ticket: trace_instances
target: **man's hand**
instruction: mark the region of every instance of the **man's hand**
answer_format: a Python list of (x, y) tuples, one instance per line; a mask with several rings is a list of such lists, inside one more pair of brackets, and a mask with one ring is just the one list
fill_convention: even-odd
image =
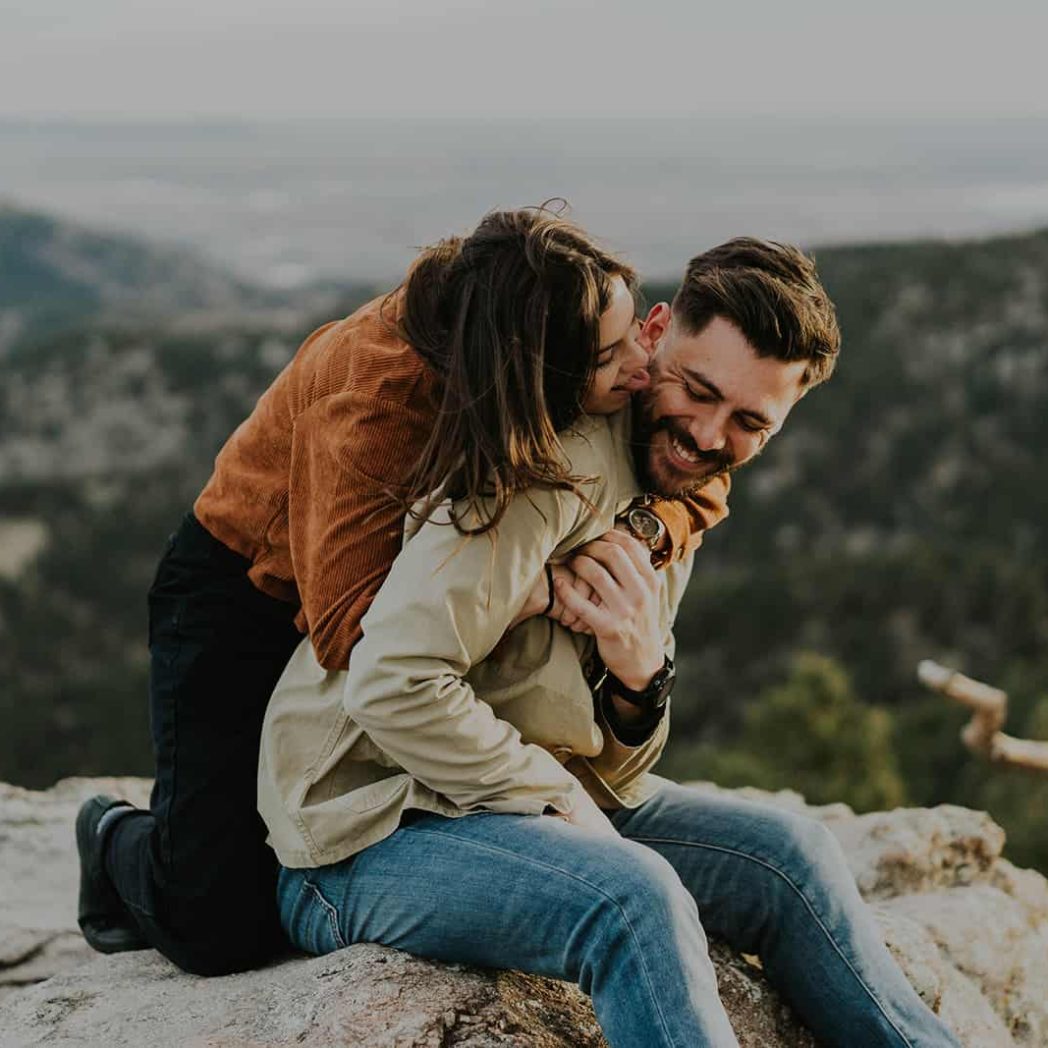
[[(547, 615), (564, 627), (580, 633), (592, 634), (592, 630), (573, 613), (568, 611), (555, 589), (553, 606)], [(571, 587), (581, 598), (599, 606), (602, 600), (593, 590), (592, 586), (568, 567), (558, 565), (553, 568), (554, 578), (562, 576), (566, 578)], [(615, 530), (627, 535), (631, 534), (625, 524), (616, 522)], [(591, 542), (576, 549), (575, 555), (585, 555)]]
[(599, 653), (606, 666), (630, 689), (643, 690), (664, 663), (663, 639), (659, 621), (659, 584), (647, 547), (632, 536), (614, 529), (586, 546), (571, 562), (571, 570), (593, 590), (585, 599), (563, 575), (555, 575), (555, 594), (566, 610), (595, 637)]

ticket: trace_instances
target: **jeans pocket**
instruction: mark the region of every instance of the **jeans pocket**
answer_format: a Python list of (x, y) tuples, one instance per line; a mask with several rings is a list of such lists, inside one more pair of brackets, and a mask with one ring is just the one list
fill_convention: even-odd
[[(296, 947), (311, 954), (323, 955), (345, 948), (347, 944), (341, 932), (337, 908), (325, 897), (318, 885), (302, 874), (298, 893), (286, 891), (289, 870), (282, 873), (280, 890), (281, 914), (285, 932)], [(287, 904), (290, 900), (291, 904), (289, 913)]]

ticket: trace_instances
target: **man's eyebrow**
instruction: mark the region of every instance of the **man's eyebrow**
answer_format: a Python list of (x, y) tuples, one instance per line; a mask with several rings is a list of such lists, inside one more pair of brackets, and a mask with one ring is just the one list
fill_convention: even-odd
[[(725, 399), (724, 395), (712, 381), (701, 372), (693, 368), (682, 367), (682, 371), (686, 374), (688, 378), (704, 387), (712, 396), (721, 401)], [(765, 416), (756, 410), (744, 408), (739, 408), (736, 413), (750, 418), (762, 427), (770, 427), (773, 423)]]

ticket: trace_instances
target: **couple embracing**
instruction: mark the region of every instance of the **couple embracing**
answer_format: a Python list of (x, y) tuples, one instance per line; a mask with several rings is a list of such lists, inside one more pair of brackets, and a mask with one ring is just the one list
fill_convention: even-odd
[(768, 977), (825, 1045), (957, 1045), (891, 960), (834, 839), (819, 823), (754, 803), (703, 794), (651, 774), (667, 737), (674, 681), (672, 622), (704, 531), (727, 515), (728, 475), (760, 452), (804, 394), (832, 373), (840, 342), (833, 309), (809, 258), (790, 246), (738, 238), (693, 258), (674, 299), (639, 315), (635, 273), (561, 216), (536, 209), (489, 214), (472, 233), (423, 251), (398, 289), (312, 334), (220, 452), (213, 475), (166, 550), (150, 593), (151, 719), (158, 772), (148, 813), (103, 796), (85, 803), (76, 823), (81, 862), (80, 924), (89, 943), (105, 952), (154, 946), (187, 971), (216, 975), (263, 963), (286, 941), (312, 954), (375, 941), (433, 959), (523, 970), (576, 981), (589, 995), (611, 1048), (736, 1045), (707, 951), (706, 931), (761, 959)]

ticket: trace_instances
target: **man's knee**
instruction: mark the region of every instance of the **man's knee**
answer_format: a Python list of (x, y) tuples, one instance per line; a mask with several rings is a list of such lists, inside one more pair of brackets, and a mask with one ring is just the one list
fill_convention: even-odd
[(676, 870), (668, 860), (656, 851), (638, 843), (624, 840), (612, 878), (608, 902), (611, 919), (619, 922), (623, 931), (640, 924), (671, 928), (683, 921), (698, 926), (698, 911), (693, 897), (682, 882)]
[(804, 894), (806, 886), (819, 891), (854, 890), (854, 881), (839, 843), (831, 831), (822, 823), (810, 817), (790, 812), (776, 812), (769, 815), (768, 839), (772, 842), (771, 854), (776, 870)]
[(590, 994), (606, 980), (611, 967), (619, 971), (623, 965), (642, 970), (649, 964), (652, 956), (670, 949), (682, 949), (706, 957), (708, 945), (694, 899), (671, 864), (653, 849), (622, 839), (621, 847), (614, 850), (614, 860), (606, 865), (598, 884), (590, 884), (590, 905), (571, 936), (584, 947), (577, 956), (578, 967), (566, 976), (577, 981), (584, 991)]

